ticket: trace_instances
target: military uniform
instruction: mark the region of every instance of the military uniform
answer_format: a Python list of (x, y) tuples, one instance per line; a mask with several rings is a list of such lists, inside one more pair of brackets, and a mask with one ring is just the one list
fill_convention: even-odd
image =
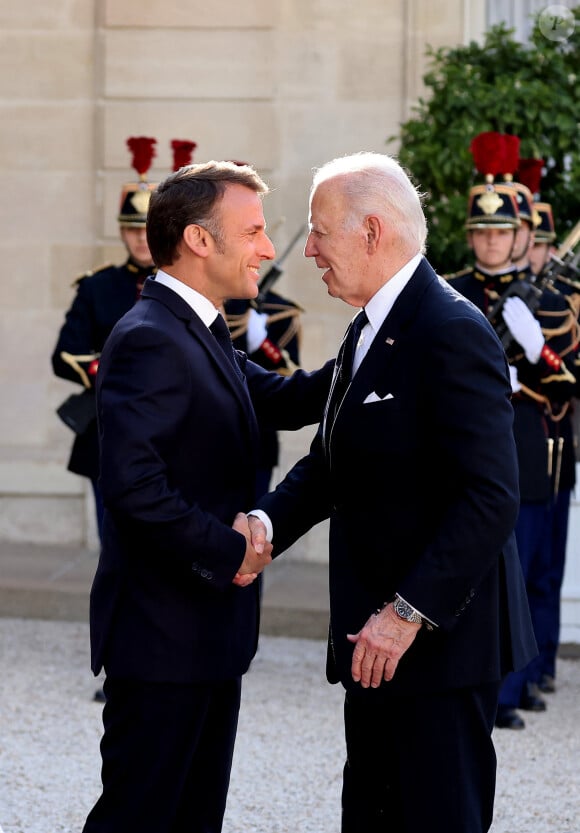
[[(82, 385), (86, 388), (93, 386), (99, 356), (106, 340), (116, 322), (133, 306), (138, 297), (145, 278), (153, 272), (152, 268), (145, 269), (136, 265), (129, 259), (121, 266), (107, 265), (96, 270), (87, 272), (76, 281), (76, 294), (67, 313), (52, 355), (52, 367), (56, 375)], [(75, 436), (68, 465), (70, 471), (93, 480), (99, 475), (96, 410), (95, 416), (84, 433)]]
[[(572, 397), (561, 403), (554, 403), (552, 411), (547, 418), (547, 426), (552, 462), (552, 499), (550, 504), (551, 524), (551, 546), (547, 548), (542, 577), (545, 603), (542, 609), (538, 632), (540, 684), (541, 690), (548, 692), (555, 690), (556, 660), (559, 642), (561, 591), (564, 573), (569, 523), (569, 511), (571, 495), (576, 481), (577, 442), (574, 411), (578, 404), (577, 398), (580, 392), (580, 361), (578, 351), (578, 329), (575, 340), (563, 334), (556, 336), (560, 346), (560, 356), (565, 355), (566, 364), (576, 379)], [(566, 269), (548, 269), (548, 289), (552, 288), (567, 299), (572, 315), (577, 322), (580, 306), (580, 285)], [(556, 238), (551, 207), (548, 203), (538, 202), (534, 205), (542, 220), (536, 230), (536, 241), (552, 244)], [(546, 322), (546, 326), (558, 326), (556, 322)]]
[[(105, 342), (115, 324), (134, 304), (139, 297), (145, 278), (156, 271), (152, 265), (139, 265), (129, 253), (127, 261), (119, 266), (109, 264), (80, 276), (76, 282), (76, 294), (66, 315), (52, 355), (52, 368), (57, 376), (80, 384), (85, 392), (92, 391), (97, 370), (99, 357)], [(132, 164), (139, 176), (139, 180), (125, 183), (121, 192), (118, 219), (120, 229), (145, 229), (149, 199), (156, 186), (145, 179), (154, 155), (156, 140), (146, 137), (130, 137), (126, 143), (133, 156)], [(90, 479), (94, 491), (98, 531), (102, 532), (103, 506), (97, 480), (99, 472), (99, 453), (96, 414), (91, 418), (94, 403), (89, 392), (83, 395), (84, 407), (88, 414), (82, 426), (73, 428), (76, 432), (68, 465), (70, 471)]]
[[(235, 347), (247, 353), (252, 361), (269, 370), (274, 370), (284, 375), (291, 374), (300, 364), (301, 316), (303, 310), (299, 305), (270, 290), (266, 294), (260, 305), (260, 312), (267, 315), (266, 327), (267, 337), (255, 351), (248, 353), (247, 330), (251, 306), (248, 300), (230, 300), (225, 304), (226, 317), (232, 339)], [(259, 496), (268, 491), (273, 470), (279, 461), (279, 440), (277, 432), (267, 425), (260, 425), (260, 453), (258, 470), (257, 491)]]
[[(550, 560), (557, 531), (562, 529), (561, 514), (574, 484), (573, 439), (566, 415), (576, 385), (575, 366), (577, 339), (576, 317), (567, 299), (551, 286), (535, 291), (528, 288), (535, 280), (529, 268), (518, 269), (514, 266), (492, 274), (474, 266), (447, 278), (452, 286), (478, 306), (492, 322), (502, 339), (510, 365), (517, 371), (517, 383), (514, 387), (514, 432), (519, 463), (520, 509), (515, 532), (537, 641), (541, 652), (524, 671), (510, 674), (504, 682), (500, 693), (497, 725), (519, 729), (525, 724), (514, 711), (518, 707), (539, 710), (545, 708), (545, 703), (538, 695), (536, 686), (549, 671), (542, 668), (541, 657), (551, 602), (545, 563)], [(475, 186), (471, 191), (466, 228), (493, 226), (509, 227), (512, 206), (503, 198), (511, 188), (516, 204), (516, 219), (535, 224), (529, 191), (507, 183), (491, 186), (488, 181), (487, 186)], [(534, 316), (541, 326), (544, 344), (537, 363), (530, 362), (519, 344), (512, 338), (501, 314), (504, 298), (519, 292), (534, 300)], [(477, 203), (484, 190), (499, 192), (503, 202), (494, 211), (482, 209)]]

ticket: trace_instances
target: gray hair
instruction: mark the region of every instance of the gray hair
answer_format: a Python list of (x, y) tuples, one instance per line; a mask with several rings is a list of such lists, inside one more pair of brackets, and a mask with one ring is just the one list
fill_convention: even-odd
[(319, 185), (331, 179), (342, 179), (341, 185), (349, 206), (349, 212), (345, 221), (349, 228), (356, 226), (368, 215), (372, 214), (382, 217), (396, 232), (403, 251), (411, 256), (418, 252), (424, 253), (427, 234), (427, 225), (422, 206), (423, 195), (417, 189), (406, 172), (394, 158), (387, 155), (371, 152), (362, 152), (333, 159), (315, 171), (311, 189), (311, 195)]

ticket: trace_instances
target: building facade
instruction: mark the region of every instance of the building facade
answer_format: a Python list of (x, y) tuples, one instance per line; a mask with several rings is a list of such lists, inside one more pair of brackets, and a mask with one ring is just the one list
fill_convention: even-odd
[[(148, 178), (154, 182), (171, 172), (171, 139), (191, 139), (197, 143), (193, 161), (224, 158), (244, 159), (253, 163), (273, 189), (264, 206), (273, 241), (280, 252), (305, 220), (312, 169), (335, 156), (361, 150), (397, 152), (386, 140), (410, 114), (422, 90), (426, 46), (450, 46), (476, 39), (500, 16), (523, 30), (534, 2), (481, 3), (477, 0), (448, 0), (437, 5), (427, 0), (365, 0), (358, 6), (344, 0), (216, 0), (212, 5), (194, 0), (31, 0), (23, 5), (0, 0), (0, 114), (0, 163), (3, 192), (0, 202), (0, 247), (6, 279), (0, 316), (2, 406), (0, 413), (0, 540), (96, 547), (92, 500), (85, 481), (65, 471), (72, 435), (56, 416), (55, 409), (73, 387), (52, 375), (50, 357), (63, 316), (74, 294), (73, 281), (83, 271), (123, 257), (116, 221), (121, 184), (133, 175), (125, 139), (133, 134), (156, 137), (158, 151)], [(302, 355), (305, 367), (314, 368), (333, 355), (350, 315), (344, 304), (330, 302), (316, 269), (302, 258), (300, 243), (288, 259), (278, 289), (304, 306)], [(295, 548), (292, 558), (326, 560), (325, 529), (314, 530)], [(283, 471), (307, 448), (314, 429), (283, 435)]]

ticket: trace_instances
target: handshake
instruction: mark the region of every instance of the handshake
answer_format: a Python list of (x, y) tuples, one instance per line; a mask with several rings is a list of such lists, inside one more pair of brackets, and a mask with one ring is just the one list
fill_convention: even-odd
[(233, 584), (239, 587), (245, 587), (251, 584), (262, 571), (267, 564), (271, 563), (272, 544), (266, 540), (266, 528), (262, 521), (254, 516), (248, 516), (241, 512), (236, 515), (232, 528), (243, 535), (246, 540), (246, 549), (243, 561), (233, 580)]

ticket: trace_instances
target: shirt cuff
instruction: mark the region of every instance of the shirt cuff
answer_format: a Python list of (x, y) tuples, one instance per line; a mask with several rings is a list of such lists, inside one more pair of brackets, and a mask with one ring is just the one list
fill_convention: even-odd
[(270, 518), (263, 510), (255, 509), (248, 512), (248, 515), (252, 515), (256, 517), (263, 522), (266, 528), (266, 540), (271, 544), (273, 537), (273, 526)]

